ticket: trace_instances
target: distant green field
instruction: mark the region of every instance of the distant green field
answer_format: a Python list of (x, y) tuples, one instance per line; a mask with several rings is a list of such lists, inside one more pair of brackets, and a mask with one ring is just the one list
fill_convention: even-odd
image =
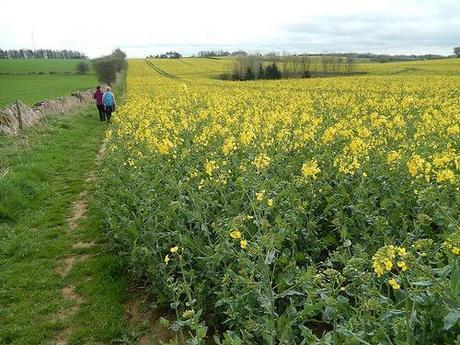
[(52, 72), (63, 73), (67, 72), (69, 73), (73, 73), (76, 71), (76, 67), (78, 63), (84, 61), (89, 62), (89, 60), (82, 60), (60, 59), (25, 59), (27, 60), (19, 59), (0, 59), (0, 73), (21, 73), (40, 72), (47, 73)]
[[(43, 99), (52, 99), (69, 94), (73, 91), (89, 89), (96, 84), (96, 76), (92, 73), (85, 75), (75, 74), (76, 65), (83, 60), (67, 60), (63, 59), (51, 60), (46, 60), (39, 59), (35, 60), (0, 60), (0, 107), (4, 106), (18, 99), (29, 105), (31, 105)], [(32, 74), (34, 73), (44, 73), (42, 74)]]

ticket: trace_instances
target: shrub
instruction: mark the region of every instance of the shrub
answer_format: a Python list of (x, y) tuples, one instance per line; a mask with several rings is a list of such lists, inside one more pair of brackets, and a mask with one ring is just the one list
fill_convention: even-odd
[(116, 74), (126, 67), (126, 54), (119, 49), (116, 49), (111, 55), (104, 57), (92, 60), (92, 64), (97, 76), (98, 81), (109, 84), (109, 85), (116, 81)]
[(302, 76), (304, 78), (311, 78), (312, 76), (311, 72), (309, 71), (305, 71)]
[(78, 74), (87, 74), (89, 71), (90, 67), (88, 62), (79, 62), (76, 67), (76, 70)]

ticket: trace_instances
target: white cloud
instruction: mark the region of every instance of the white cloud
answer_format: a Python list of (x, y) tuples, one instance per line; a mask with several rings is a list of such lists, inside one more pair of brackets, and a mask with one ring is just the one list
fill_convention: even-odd
[(80, 50), (93, 57), (108, 53), (117, 46), (127, 51), (130, 56), (140, 56), (176, 49), (188, 54), (207, 48), (308, 51), (312, 52), (331, 51), (363, 51), (405, 53), (435, 53), (450, 54), (452, 46), (460, 44), (460, 20), (456, 16), (460, 10), (460, 2), (451, 0), (430, 1), (426, 0), (348, 1), (335, 0), (311, 1), (290, 0), (264, 1), (237, 0), (224, 2), (215, 0), (187, 1), (172, 0), (166, 1), (130, 0), (65, 2), (53, 0), (30, 1), (18, 0), (0, 0), (0, 11), (2, 18), (0, 25), (0, 48), (14, 48), (31, 47), (31, 35), (33, 31), (36, 47)]

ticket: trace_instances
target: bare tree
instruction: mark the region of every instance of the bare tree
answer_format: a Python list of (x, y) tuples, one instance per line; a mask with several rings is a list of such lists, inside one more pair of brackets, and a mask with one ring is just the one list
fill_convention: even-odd
[(299, 57), (296, 55), (292, 54), (293, 55), (290, 55), (288, 60), (289, 62), (289, 64), (288, 68), (290, 72), (290, 74), (294, 76), (297, 75), (297, 74), (299, 70)]
[(335, 56), (336, 62), (336, 71), (337, 73), (342, 72), (345, 70), (344, 65), (345, 65), (345, 61), (341, 56), (337, 56), (336, 58)]
[(321, 55), (320, 58), (321, 67), (323, 72), (326, 73), (328, 71), (328, 67), (327, 56), (325, 55)]
[(299, 57), (299, 62), (301, 71), (304, 76), (306, 72), (311, 72), (311, 58), (307, 55), (302, 55), (300, 56)]
[(288, 78), (289, 76), (289, 67), (290, 53), (286, 51), (285, 50), (282, 54), (281, 59), (282, 69), (282, 73), (284, 78)]
[(323, 73), (325, 73), (334, 72), (335, 66), (335, 64), (334, 57), (330, 55), (321, 55), (321, 64)]
[(348, 54), (346, 58), (346, 69), (348, 73), (351, 73), (353, 71), (354, 67), (354, 59), (352, 54)]

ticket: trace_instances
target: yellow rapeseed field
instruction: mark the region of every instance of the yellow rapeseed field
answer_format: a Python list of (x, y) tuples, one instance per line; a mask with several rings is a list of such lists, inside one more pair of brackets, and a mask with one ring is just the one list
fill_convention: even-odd
[(388, 64), (388, 74), (382, 73), (382, 64), (365, 66), (372, 74), (356, 77), (235, 82), (214, 79), (228, 66), (229, 60), (183, 59), (175, 61), (130, 59), (125, 100), (116, 112), (113, 127), (107, 132), (109, 155), (105, 162), (105, 179), (99, 191), (108, 233), (136, 276), (146, 280), (160, 301), (175, 310), (178, 319), (171, 323), (179, 341), (201, 344), (210, 339), (223, 344), (279, 344), (346, 343), (425, 344), (454, 342), (459, 331), (460, 305), (460, 271), (458, 267), (460, 242), (460, 64), (454, 59), (439, 62)]

